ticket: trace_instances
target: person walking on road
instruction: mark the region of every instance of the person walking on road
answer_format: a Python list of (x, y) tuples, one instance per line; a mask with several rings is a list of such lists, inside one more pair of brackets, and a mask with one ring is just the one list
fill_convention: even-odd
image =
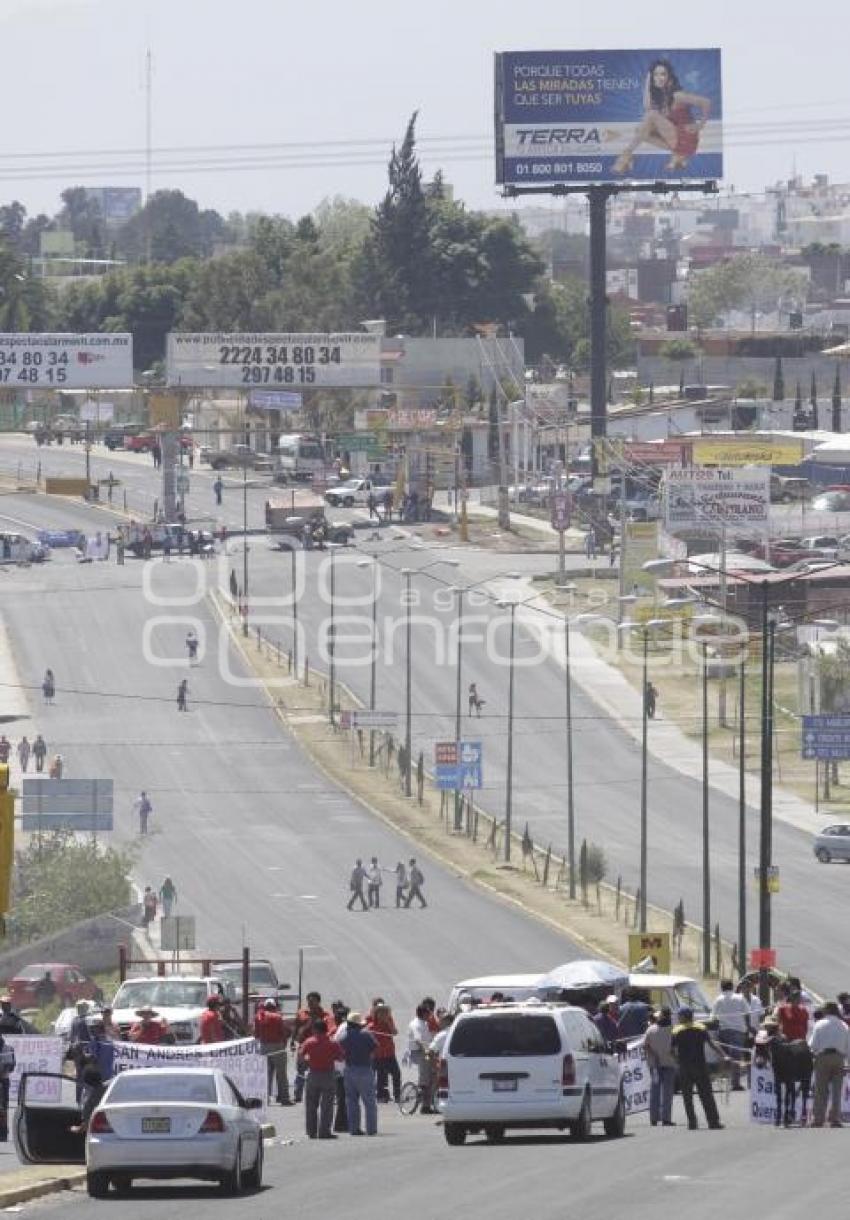
[(162, 915), (164, 919), (170, 917), (177, 898), (177, 890), (170, 876), (167, 874), (160, 888), (159, 895), (162, 906)]
[(647, 681), (644, 691), (644, 701), (646, 714), (649, 719), (654, 719), (656, 711), (657, 699), (658, 691), (651, 681)]
[(405, 908), (409, 908), (414, 897), (418, 899), (420, 904), (420, 908), (424, 908), (428, 905), (425, 899), (421, 888), (424, 883), (424, 876), (417, 864), (415, 859), (411, 858), (409, 862), (409, 869), (408, 873), (409, 883), (409, 892), (405, 901)]
[(150, 814), (152, 813), (152, 805), (147, 795), (146, 791), (142, 790), (139, 796), (134, 803), (134, 807), (139, 816), (139, 834), (143, 836), (148, 835), (148, 826)]
[(742, 1088), (741, 1081), (741, 1063), (745, 1056), (748, 1037), (751, 1032), (749, 1003), (743, 996), (735, 993), (732, 979), (723, 979), (720, 985), (721, 991), (711, 1007), (711, 1018), (718, 1021), (718, 1040), (732, 1061), (732, 1089), (739, 1092)]
[(8, 764), (9, 759), (11, 752), (11, 744), (5, 734), (0, 735), (0, 763), (4, 764)]
[(199, 642), (198, 637), (193, 628), (190, 629), (186, 637), (186, 644), (189, 662), (190, 664), (194, 664), (197, 660), (198, 648)]
[(471, 717), (474, 711), (480, 719), (481, 713), (481, 709), (484, 705), (485, 701), (478, 695), (476, 683), (470, 683), (468, 693), (468, 716)]
[(150, 886), (146, 886), (142, 898), (143, 913), (142, 918), (142, 925), (147, 931), (156, 918), (158, 905), (157, 895)]
[(42, 684), (43, 695), (45, 702), (49, 705), (53, 703), (55, 695), (55, 678), (52, 669), (48, 668), (45, 672)]
[(217, 506), (221, 506), (224, 487), (223, 481), (219, 475), (213, 485), (214, 492)]
[(364, 886), (367, 880), (367, 873), (362, 864), (362, 860), (358, 858), (350, 876), (350, 885), (351, 895), (346, 908), (351, 911), (356, 901), (360, 901), (362, 910), (368, 910), (369, 906), (364, 893)]
[(26, 736), (24, 735), (19, 743), (17, 747), (17, 753), (20, 766), (22, 772), (27, 773), (31, 751), (31, 745)]
[(406, 867), (403, 861), (399, 861), (395, 868), (396, 887), (395, 904), (397, 908), (401, 907), (405, 900), (405, 893), (408, 884), (407, 871)]
[(363, 1127), (361, 1123), (361, 1102), (363, 1107), (365, 1122), (365, 1134), (371, 1136), (377, 1135), (377, 1106), (374, 1073), (372, 1063), (378, 1040), (366, 1028), (364, 1019), (359, 1012), (350, 1011), (343, 1026), (336, 1035), (336, 1041), (343, 1052), (345, 1061), (344, 1082), (349, 1135), (363, 1135)]
[(698, 1124), (693, 1099), (694, 1089), (698, 1093), (709, 1129), (722, 1129), (705, 1057), (706, 1046), (711, 1046), (725, 1064), (729, 1062), (728, 1058), (703, 1024), (694, 1021), (693, 1009), (686, 1006), (678, 1010), (678, 1024), (672, 1029), (671, 1046), (678, 1065), (680, 1085), (689, 1128), (696, 1131)]
[(301, 1055), (308, 1069), (304, 1093), (305, 1117), (305, 1127), (308, 1138), (336, 1139), (331, 1129), (336, 1091), (336, 1078), (335, 1063), (344, 1061), (345, 1055), (343, 1048), (329, 1036), (327, 1020), (319, 1018), (313, 1021), (310, 1034), (301, 1045)]
[(116, 561), (117, 565), (123, 566), (125, 562), (125, 542), (123, 530), (119, 528), (116, 538)]
[(649, 1117), (651, 1125), (673, 1126), (672, 1108), (677, 1070), (677, 1061), (672, 1049), (672, 1015), (670, 1007), (664, 1006), (655, 1013), (653, 1022), (646, 1031), (645, 1042), (645, 1051), (650, 1073)]
[(178, 687), (177, 698), (177, 705), (178, 711), (187, 712), (188, 708), (187, 700), (188, 698), (188, 679), (182, 679)]
[(371, 857), (370, 867), (366, 870), (367, 880), (367, 890), (368, 904), (370, 908), (380, 908), (380, 891), (382, 883), (382, 872), (377, 857)]
[(37, 773), (42, 773), (44, 768), (44, 763), (47, 752), (47, 747), (42, 735), (39, 733), (32, 744), (32, 754), (35, 761), (35, 765)]
[(808, 1042), (814, 1058), (814, 1081), (813, 1126), (821, 1128), (825, 1125), (827, 1106), (829, 1100), (829, 1127), (842, 1127), (841, 1106), (844, 1074), (850, 1052), (850, 1031), (841, 1016), (841, 1010), (836, 1002), (830, 1001), (823, 1005), (823, 1015), (815, 1023)]

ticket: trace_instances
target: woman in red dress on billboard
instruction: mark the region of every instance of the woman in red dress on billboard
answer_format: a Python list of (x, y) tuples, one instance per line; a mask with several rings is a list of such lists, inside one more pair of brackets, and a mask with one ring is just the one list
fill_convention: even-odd
[[(635, 150), (643, 143), (649, 143), (670, 150), (671, 156), (664, 168), (669, 171), (684, 170), (688, 161), (697, 151), (700, 133), (707, 122), (711, 104), (709, 98), (683, 90), (670, 61), (658, 58), (649, 67), (644, 95), (644, 116), (632, 139), (613, 165), (613, 172), (619, 175), (626, 175), (632, 168)], [(694, 111), (699, 111), (699, 116), (695, 118)]]

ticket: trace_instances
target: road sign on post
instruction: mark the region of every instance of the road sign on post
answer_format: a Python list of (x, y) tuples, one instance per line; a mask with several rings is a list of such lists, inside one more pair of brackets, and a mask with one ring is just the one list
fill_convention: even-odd
[(812, 760), (840, 760), (850, 758), (850, 716), (818, 715), (803, 715), (802, 720), (802, 758)]
[(22, 788), (23, 795), (21, 830), (38, 833), (55, 830), (69, 830), (73, 832), (97, 832), (113, 830), (113, 780), (24, 778)]
[(194, 951), (196, 947), (195, 916), (181, 915), (183, 916), (169, 916), (161, 918), (161, 941), (160, 946), (163, 951), (179, 952)]
[(753, 948), (750, 952), (750, 967), (755, 970), (768, 969), (774, 969), (776, 965), (776, 950), (772, 948)]
[(435, 742), (435, 776), (438, 788), (443, 790), (470, 789), (480, 789), (483, 784), (483, 748), (481, 742), (459, 741)]
[(663, 932), (653, 933), (630, 933), (628, 950), (629, 954), (629, 966), (633, 967), (642, 962), (647, 958), (651, 958), (654, 971), (661, 974), (666, 974), (670, 972), (671, 964), (671, 956), (670, 933)]

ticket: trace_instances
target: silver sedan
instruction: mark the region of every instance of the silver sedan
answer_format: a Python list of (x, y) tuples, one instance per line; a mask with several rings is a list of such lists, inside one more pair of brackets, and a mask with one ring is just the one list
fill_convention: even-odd
[(263, 1107), (260, 1099), (245, 1099), (222, 1071), (195, 1068), (137, 1069), (120, 1073), (110, 1083), (89, 1124), (86, 1140), (87, 1187), (91, 1197), (106, 1197), (111, 1183), (120, 1193), (129, 1190), (135, 1178), (160, 1179), (190, 1178), (218, 1182), (225, 1193), (238, 1195), (243, 1189), (260, 1190), (263, 1166), (263, 1134), (255, 1111)]

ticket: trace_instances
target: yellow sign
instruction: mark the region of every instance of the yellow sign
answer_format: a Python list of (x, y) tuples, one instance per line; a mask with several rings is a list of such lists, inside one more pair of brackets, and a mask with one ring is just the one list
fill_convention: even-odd
[(181, 427), (181, 399), (178, 395), (162, 393), (151, 393), (148, 401), (149, 413), (149, 423), (151, 427), (161, 427), (176, 431)]
[(776, 440), (761, 440), (757, 438), (729, 438), (725, 439), (699, 439), (693, 441), (692, 454), (693, 463), (700, 466), (795, 465), (803, 460), (803, 440), (786, 439)]
[(86, 496), (89, 490), (89, 486), (85, 478), (67, 477), (46, 477), (45, 482), (45, 493), (68, 496)]
[[(670, 973), (671, 963), (671, 940), (670, 933), (664, 932), (655, 932), (651, 933), (629, 933), (628, 966), (633, 967), (644, 961), (647, 957), (651, 958), (654, 970), (658, 973), (665, 974)], [(651, 975), (647, 975), (647, 985), (651, 987)]]

